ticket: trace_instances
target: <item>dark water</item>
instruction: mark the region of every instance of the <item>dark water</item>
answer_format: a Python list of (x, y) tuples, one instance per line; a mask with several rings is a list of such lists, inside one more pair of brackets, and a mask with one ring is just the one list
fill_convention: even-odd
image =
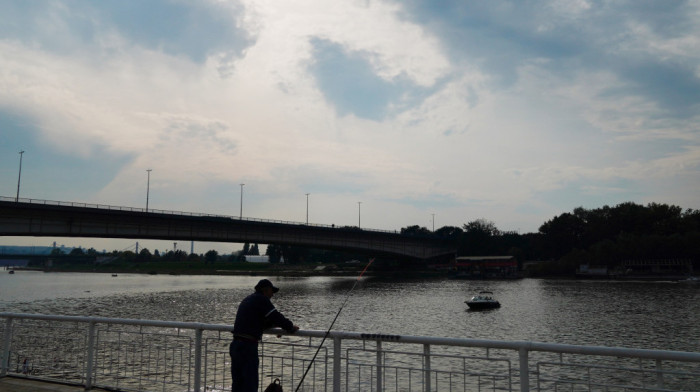
[[(504, 340), (523, 340), (558, 343), (599, 345), (700, 352), (700, 284), (668, 282), (624, 282), (528, 279), (513, 281), (462, 281), (442, 279), (389, 280), (377, 278), (365, 278), (357, 286), (337, 321), (334, 330), (376, 333)], [(171, 276), (83, 274), (22, 272), (10, 275), (3, 271), (0, 275), (0, 311), (186, 321), (220, 324), (232, 324), (238, 302), (251, 291), (259, 277), (217, 276)], [(278, 309), (303, 329), (326, 330), (355, 282), (355, 277), (341, 278), (311, 277), (307, 278), (273, 278), (281, 290), (273, 299)], [(481, 289), (491, 290), (502, 305), (500, 309), (477, 312), (469, 311), (464, 301)]]

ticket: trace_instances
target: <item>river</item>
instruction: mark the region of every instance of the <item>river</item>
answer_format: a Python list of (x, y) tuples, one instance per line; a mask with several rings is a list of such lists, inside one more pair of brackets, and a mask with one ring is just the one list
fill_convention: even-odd
[[(366, 277), (356, 287), (334, 326), (334, 330), (374, 333), (505, 340), (522, 340), (557, 343), (615, 346), (700, 352), (700, 284), (672, 282), (647, 282), (529, 279), (507, 281), (474, 281), (431, 278), (421, 279), (389, 279)], [(0, 312), (15, 312), (186, 321), (232, 325), (238, 302), (250, 292), (260, 277), (246, 276), (184, 276), (126, 274), (54, 273), (18, 271), (13, 275), (3, 271), (0, 275)], [(326, 330), (355, 282), (355, 277), (281, 277), (271, 279), (282, 290), (272, 299), (278, 309), (303, 329)], [(464, 301), (481, 289), (491, 290), (503, 306), (499, 309), (479, 312), (469, 311)]]

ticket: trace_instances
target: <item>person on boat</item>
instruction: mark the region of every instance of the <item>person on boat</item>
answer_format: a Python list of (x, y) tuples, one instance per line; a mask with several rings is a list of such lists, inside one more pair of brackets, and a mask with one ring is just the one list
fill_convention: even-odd
[(233, 330), (233, 340), (230, 345), (229, 350), (231, 358), (232, 392), (253, 392), (258, 391), (258, 370), (259, 364), (258, 343), (262, 338), (263, 331), (274, 326), (280, 327), (291, 333), (296, 332), (299, 328), (278, 311), (274, 307), (270, 300), (274, 293), (278, 292), (279, 288), (275, 287), (269, 279), (261, 279), (255, 287), (255, 292), (242, 300), (238, 307)]

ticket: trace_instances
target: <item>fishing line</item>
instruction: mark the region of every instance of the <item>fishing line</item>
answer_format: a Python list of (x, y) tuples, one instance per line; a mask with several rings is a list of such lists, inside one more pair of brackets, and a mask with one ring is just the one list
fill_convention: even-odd
[(318, 354), (330, 332), (333, 326), (340, 314), (345, 305), (352, 294), (356, 286), (365, 272), (375, 259), (373, 257), (362, 271), (355, 282), (338, 311), (330, 326), (326, 332), (316, 352), (310, 362), (299, 383), (295, 391), (297, 392), (303, 383), (304, 380), (315, 360)]

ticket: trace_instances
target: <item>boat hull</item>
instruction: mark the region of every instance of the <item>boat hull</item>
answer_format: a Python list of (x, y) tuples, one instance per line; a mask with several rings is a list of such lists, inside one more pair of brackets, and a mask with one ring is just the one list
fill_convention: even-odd
[(499, 308), (500, 307), (500, 303), (496, 301), (490, 302), (476, 302), (466, 301), (466, 302), (468, 306), (471, 310), (482, 310)]

